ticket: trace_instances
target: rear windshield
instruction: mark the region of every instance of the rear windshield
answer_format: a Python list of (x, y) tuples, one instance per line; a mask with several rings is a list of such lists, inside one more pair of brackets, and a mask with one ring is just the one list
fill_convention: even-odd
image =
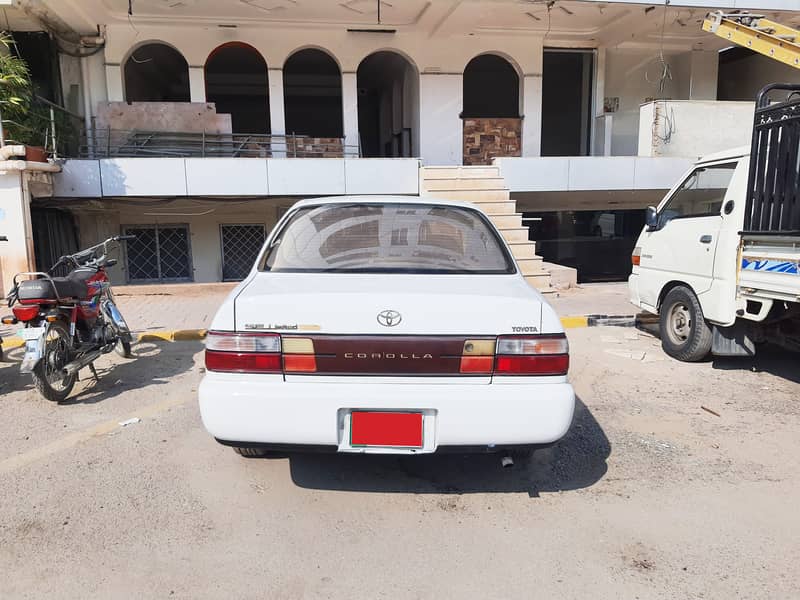
[(261, 266), (262, 270), (281, 272), (365, 272), (498, 274), (515, 272), (513, 263), (495, 231), (479, 212), (459, 207), (406, 204), (330, 204), (302, 208), (293, 214), (273, 241)]

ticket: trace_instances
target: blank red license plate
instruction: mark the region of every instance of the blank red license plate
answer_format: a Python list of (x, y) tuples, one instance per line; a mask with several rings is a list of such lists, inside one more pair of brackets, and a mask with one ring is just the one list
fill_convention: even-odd
[(423, 415), (418, 413), (369, 412), (354, 411), (351, 415), (351, 446), (362, 446), (405, 447), (421, 448), (423, 444)]

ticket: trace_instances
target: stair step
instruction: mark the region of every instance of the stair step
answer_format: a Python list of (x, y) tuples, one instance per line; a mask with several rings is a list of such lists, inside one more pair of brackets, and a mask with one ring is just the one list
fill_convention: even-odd
[(502, 191), (506, 189), (505, 180), (500, 177), (491, 177), (493, 178), (447, 179), (423, 179), (421, 187), (427, 191), (452, 191), (471, 190), (498, 190)]
[(522, 227), (522, 214), (516, 213), (512, 214), (492, 215), (490, 217), (491, 222), (499, 229), (516, 228)]
[(541, 294), (555, 293), (556, 290), (550, 286), (550, 275), (546, 272), (541, 272), (543, 273), (532, 275), (525, 275), (524, 278), (530, 285), (538, 290)]
[(508, 190), (454, 190), (452, 191), (423, 191), (421, 195), (434, 198), (448, 199), (472, 202), (478, 204), (486, 202), (509, 202), (510, 194)]
[(475, 202), (483, 212), (491, 217), (495, 215), (503, 215), (514, 214), (516, 211), (516, 202), (512, 201), (505, 202)]
[(449, 167), (435, 166), (433, 167), (424, 167), (420, 170), (423, 180), (438, 179), (464, 179), (483, 178), (487, 177), (492, 178), (500, 178), (500, 171), (499, 167), (489, 166), (472, 167), (466, 166), (453, 166)]
[(511, 243), (516, 242), (522, 242), (529, 241), (528, 236), (529, 232), (528, 228), (522, 227), (517, 228), (499, 228), (501, 234), (507, 242)]
[(527, 276), (538, 275), (542, 273), (547, 273), (549, 276), (549, 272), (544, 270), (543, 265), (543, 259), (540, 257), (533, 257), (535, 258), (518, 259), (516, 261), (523, 275)]
[(529, 241), (524, 242), (509, 242), (510, 249), (514, 257), (518, 260), (522, 260), (532, 258), (541, 258), (535, 253), (536, 247), (535, 242)]

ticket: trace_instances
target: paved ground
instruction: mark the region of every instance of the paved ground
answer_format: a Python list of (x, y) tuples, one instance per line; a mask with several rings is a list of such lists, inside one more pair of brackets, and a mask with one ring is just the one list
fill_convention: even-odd
[[(118, 597), (215, 598), (793, 598), (800, 597), (797, 563), (800, 534), (796, 505), (800, 492), (800, 399), (796, 356), (765, 355), (752, 362), (718, 361), (692, 365), (666, 360), (656, 339), (629, 329), (598, 327), (569, 331), (573, 357), (572, 380), (580, 399), (572, 430), (559, 446), (511, 470), (503, 470), (494, 456), (371, 457), (295, 455), (271, 460), (246, 460), (214, 442), (202, 429), (194, 396), (200, 373), (200, 343), (139, 344), (136, 360), (105, 359), (101, 383), (85, 382), (71, 404), (57, 406), (40, 399), (10, 363), (0, 366), (0, 598), (109, 598)], [(135, 416), (142, 421), (122, 427), (118, 424)]]

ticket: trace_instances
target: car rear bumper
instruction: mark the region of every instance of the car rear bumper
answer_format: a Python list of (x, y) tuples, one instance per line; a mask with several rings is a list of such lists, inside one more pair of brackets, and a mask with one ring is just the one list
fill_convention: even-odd
[[(279, 375), (247, 375), (207, 373), (199, 388), (200, 411), (205, 428), (217, 439), (231, 445), (253, 445), (331, 447), (341, 452), (393, 453), (429, 453), (443, 447), (480, 447), (549, 444), (563, 437), (572, 422), (575, 401), (572, 386), (563, 378), (532, 378), (535, 382), (526, 383), (517, 378), (503, 378), (510, 381), (482, 384), (432, 382), (428, 383), (344, 382), (316, 381), (310, 376), (308, 382), (287, 382)], [(351, 447), (349, 443), (350, 412), (355, 410), (423, 412), (424, 446), (419, 449), (375, 448)]]

